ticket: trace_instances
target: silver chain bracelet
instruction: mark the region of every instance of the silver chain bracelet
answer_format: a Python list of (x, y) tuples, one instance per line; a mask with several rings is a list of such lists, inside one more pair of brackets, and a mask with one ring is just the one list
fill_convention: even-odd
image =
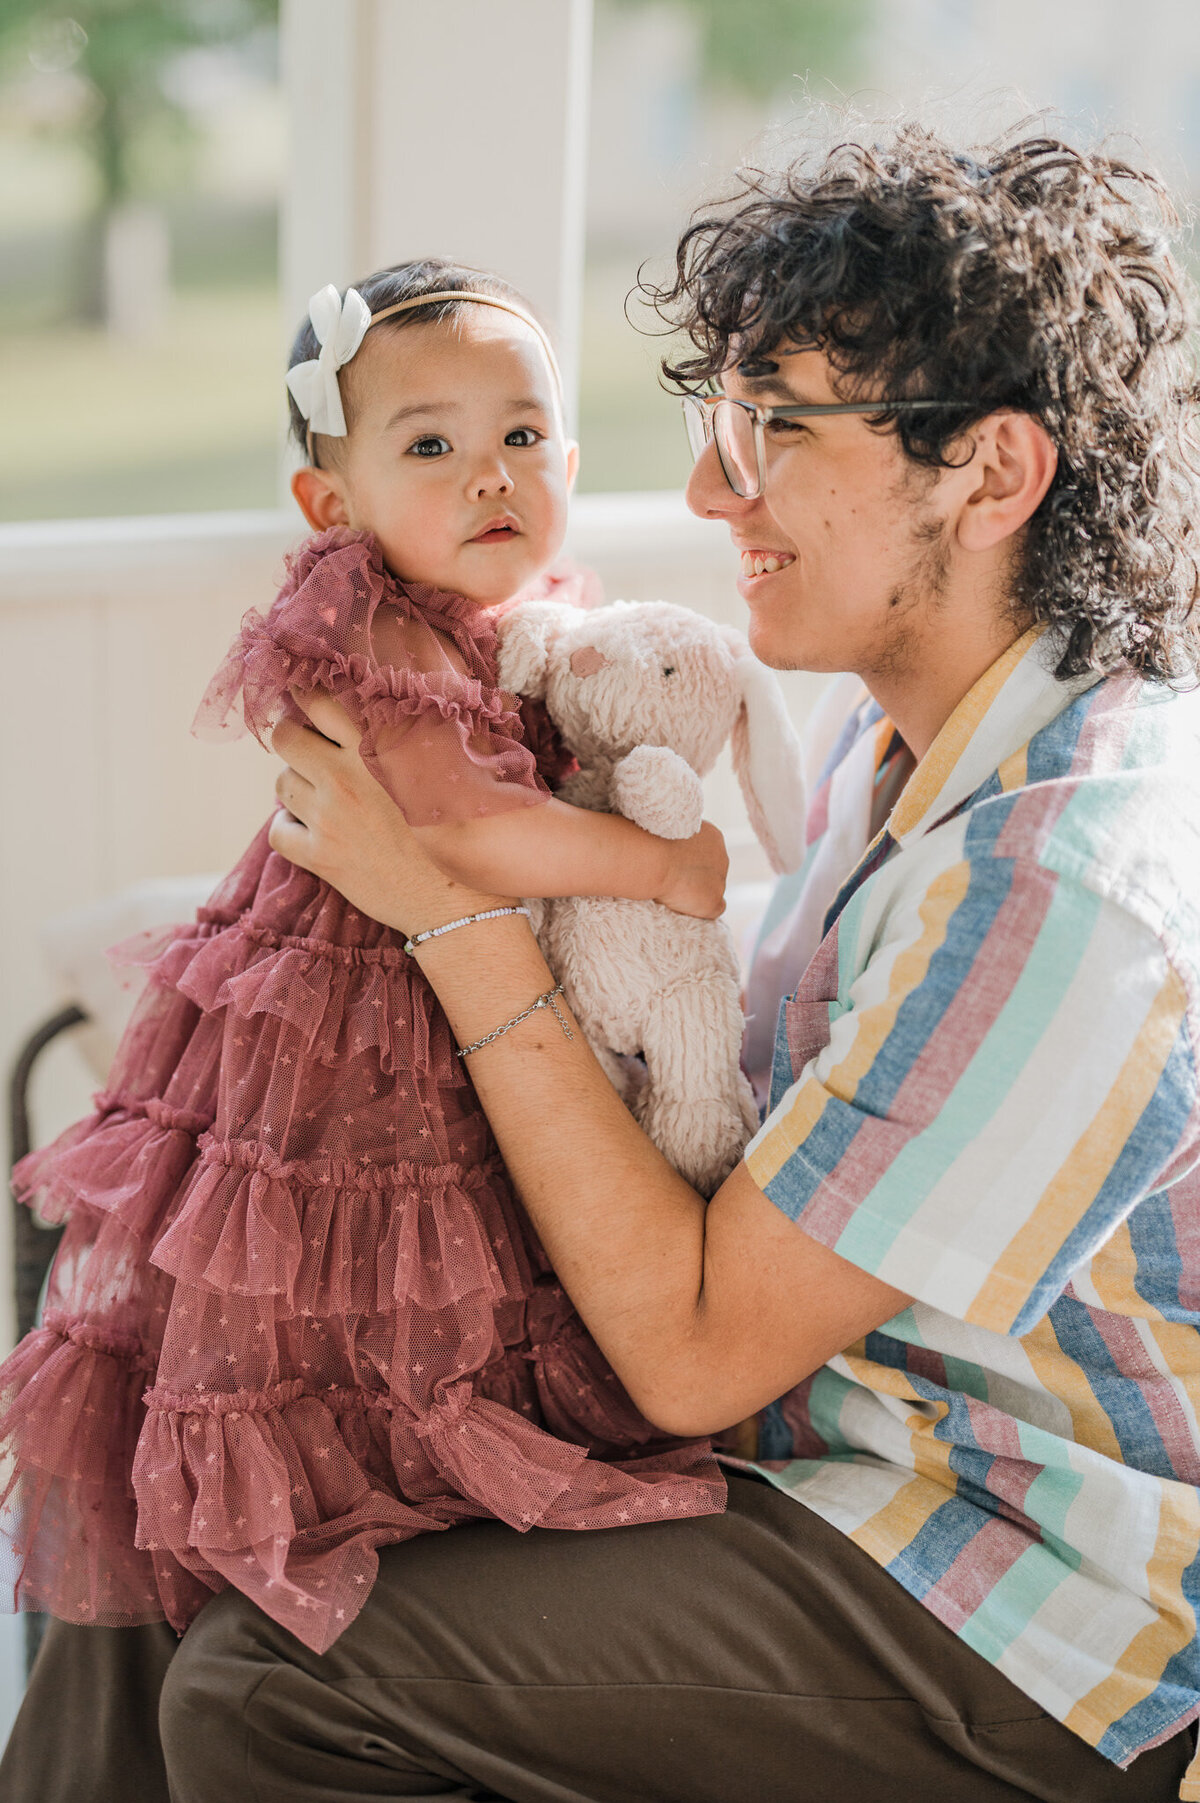
[(561, 984), (539, 996), (530, 1006), (484, 1037), (468, 1046), (457, 1049), (456, 1057), (465, 1058), (494, 1041), (541, 1010), (548, 1007), (554, 1013), (568, 1041), (574, 1040), (574, 1035), (565, 1017), (557, 1005), (557, 998), (563, 995), (563, 988)]

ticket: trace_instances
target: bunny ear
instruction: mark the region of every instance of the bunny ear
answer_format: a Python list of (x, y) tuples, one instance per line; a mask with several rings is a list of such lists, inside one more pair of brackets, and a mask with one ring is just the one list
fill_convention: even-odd
[(544, 600), (532, 600), (513, 607), (499, 624), (498, 678), (503, 689), (538, 699), (545, 697), (551, 645), (568, 621), (577, 616), (578, 610), (567, 604)]
[(778, 684), (771, 672), (750, 654), (738, 658), (735, 668), (740, 682), (742, 705), (731, 735), (733, 762), (752, 826), (775, 871), (781, 874), (798, 868), (804, 856), (806, 799), (800, 740), (787, 713)]

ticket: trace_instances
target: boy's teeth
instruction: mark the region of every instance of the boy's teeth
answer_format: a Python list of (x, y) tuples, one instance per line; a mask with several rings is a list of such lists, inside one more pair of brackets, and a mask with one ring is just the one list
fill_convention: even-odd
[(741, 556), (743, 576), (755, 576), (767, 573), (774, 573), (795, 559), (786, 554), (780, 555), (744, 551)]

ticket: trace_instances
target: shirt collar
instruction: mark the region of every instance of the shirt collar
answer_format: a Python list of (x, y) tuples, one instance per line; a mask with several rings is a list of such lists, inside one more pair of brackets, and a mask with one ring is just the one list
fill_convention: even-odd
[(973, 795), (1005, 763), (1100, 678), (1092, 673), (1064, 682), (1053, 675), (1053, 640), (1040, 625), (1024, 633), (976, 682), (950, 716), (906, 783), (888, 823), (888, 833), (899, 844), (920, 836)]

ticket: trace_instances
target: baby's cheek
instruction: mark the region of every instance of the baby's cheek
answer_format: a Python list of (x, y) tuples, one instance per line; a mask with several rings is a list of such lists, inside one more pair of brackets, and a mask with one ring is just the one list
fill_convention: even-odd
[(539, 540), (546, 555), (552, 556), (557, 553), (566, 530), (567, 518), (566, 491), (561, 494), (553, 492), (543, 492), (540, 502), (532, 511), (532, 532)]

